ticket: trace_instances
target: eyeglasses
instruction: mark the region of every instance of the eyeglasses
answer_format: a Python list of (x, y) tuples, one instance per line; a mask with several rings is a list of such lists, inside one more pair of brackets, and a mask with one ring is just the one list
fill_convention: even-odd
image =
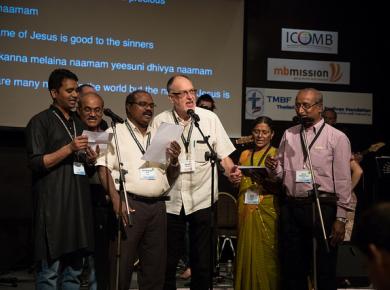
[(135, 104), (145, 109), (148, 107), (151, 109), (154, 109), (157, 105), (155, 103), (139, 102), (130, 102), (130, 104)]
[(103, 109), (100, 107), (99, 107), (93, 109), (89, 107), (86, 107), (81, 110), (86, 114), (91, 114), (92, 112), (96, 114), (97, 115), (101, 115), (103, 113)]
[(304, 104), (300, 103), (296, 103), (295, 105), (295, 109), (298, 110), (302, 107), (305, 111), (309, 110), (311, 108), (316, 105), (320, 104), (320, 102), (316, 102), (312, 104), (302, 103)]
[(188, 90), (183, 90), (176, 92), (171, 92), (169, 93), (173, 95), (181, 98), (186, 96), (187, 95), (192, 96), (196, 96), (197, 90), (198, 89), (192, 89)]

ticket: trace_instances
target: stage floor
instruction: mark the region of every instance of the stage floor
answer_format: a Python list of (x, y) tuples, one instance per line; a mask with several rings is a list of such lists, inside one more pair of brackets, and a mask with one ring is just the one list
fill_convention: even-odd
[[(35, 289), (34, 286), (34, 273), (29, 269), (25, 269), (23, 270), (13, 271), (0, 275), (0, 290), (31, 290)], [(233, 290), (232, 279), (227, 279), (221, 278), (218, 283), (215, 283), (214, 288), (216, 290), (226, 290), (228, 289)], [(178, 276), (177, 281), (177, 289), (189, 289), (188, 283), (190, 282), (190, 279), (186, 280), (180, 279)], [(133, 275), (130, 289), (138, 289), (137, 282), (137, 276), (135, 272)], [(11, 280), (16, 277), (16, 286), (13, 286), (11, 282), (3, 283), (3, 279)], [(83, 290), (88, 289), (88, 286), (84, 286), (80, 288)]]
[[(0, 275), (0, 290), (34, 290), (34, 275), (30, 269), (25, 269), (23, 270), (14, 271), (4, 274)], [(223, 278), (217, 283), (215, 283), (214, 288), (216, 290), (233, 290), (232, 279)], [(177, 286), (178, 290), (190, 289), (187, 283), (190, 281), (177, 278)], [(14, 286), (10, 283), (5, 283), (1, 282), (3, 278), (11, 278), (9, 277), (17, 278), (16, 285), (18, 286)], [(339, 290), (373, 290), (373, 287), (367, 287), (361, 288), (351, 287), (349, 288), (339, 288)], [(136, 272), (133, 277), (130, 289), (138, 289), (137, 284)], [(84, 290), (88, 289), (87, 285), (80, 288)], [(224, 276), (223, 271), (220, 275)]]

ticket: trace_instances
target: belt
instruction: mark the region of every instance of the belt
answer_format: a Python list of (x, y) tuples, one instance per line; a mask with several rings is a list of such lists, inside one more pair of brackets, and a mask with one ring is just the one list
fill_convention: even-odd
[(127, 194), (130, 198), (134, 200), (143, 202), (152, 203), (160, 201), (166, 201), (170, 200), (170, 196), (165, 195), (153, 197), (143, 196), (139, 195), (129, 192), (127, 192)]
[[(313, 201), (315, 197), (313, 191), (311, 190), (306, 193), (308, 195), (306, 196), (296, 196), (298, 197), (292, 196), (285, 196), (285, 200), (288, 202), (311, 202)], [(323, 191), (318, 191), (318, 196), (320, 201), (327, 202), (336, 202), (338, 199), (336, 195), (336, 193), (332, 193)]]

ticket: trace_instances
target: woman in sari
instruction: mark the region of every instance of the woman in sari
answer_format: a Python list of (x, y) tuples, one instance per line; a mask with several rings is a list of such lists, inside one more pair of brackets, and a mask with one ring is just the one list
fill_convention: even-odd
[[(235, 290), (253, 290), (257, 289), (264, 290), (275, 290), (279, 288), (279, 273), (277, 245), (277, 205), (275, 193), (276, 184), (268, 178), (265, 169), (242, 169), (244, 176), (241, 182), (240, 187), (238, 201), (238, 241), (236, 263)], [(278, 150), (270, 145), (271, 140), (274, 134), (272, 126), (272, 120), (264, 116), (256, 119), (252, 128), (252, 133), (254, 145), (252, 149), (249, 149), (242, 152), (240, 158), (240, 165), (245, 166), (257, 166), (264, 167), (265, 158), (269, 155), (276, 156)]]

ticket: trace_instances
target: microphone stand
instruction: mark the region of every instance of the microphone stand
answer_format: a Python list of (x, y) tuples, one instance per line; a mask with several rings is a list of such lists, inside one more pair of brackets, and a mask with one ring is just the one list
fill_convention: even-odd
[(315, 232), (315, 226), (316, 216), (315, 217), (316, 210), (316, 206), (317, 208), (321, 227), (323, 235), (323, 238), (327, 252), (329, 253), (330, 251), (327, 237), (323, 219), (321, 207), (319, 200), (319, 196), (318, 189), (319, 185), (316, 182), (314, 172), (312, 165), (311, 157), (310, 152), (308, 146), (307, 138), (305, 129), (303, 125), (301, 125), (301, 133), (303, 137), (303, 141), (308, 160), (309, 165), (309, 169), (311, 176), (311, 183), (313, 188), (312, 192), (314, 193), (313, 197), (312, 208), (313, 235), (313, 239), (312, 241), (313, 245), (312, 249), (313, 253), (313, 276), (314, 290), (318, 290), (317, 283), (317, 241), (314, 234)]
[[(129, 207), (129, 202), (127, 196), (127, 192), (125, 182), (125, 174), (128, 172), (122, 168), (123, 164), (121, 160), (121, 157), (118, 142), (116, 128), (116, 124), (117, 122), (113, 119), (111, 123), (115, 143), (116, 153), (119, 170), (119, 175), (120, 173), (119, 179), (120, 185), (119, 192), (121, 196), (120, 199), (120, 205), (119, 209), (122, 213), (122, 200), (125, 201), (127, 217), (128, 217), (128, 226), (133, 226), (133, 217)], [(120, 214), (118, 217), (117, 232), (117, 239), (116, 262), (116, 270), (115, 285), (115, 289), (118, 290), (119, 288), (120, 262), (121, 250), (121, 243), (122, 234), (121, 230), (123, 225), (122, 220)]]
[(213, 284), (214, 262), (214, 241), (215, 223), (215, 219), (214, 206), (213, 208), (214, 202), (214, 188), (215, 180), (214, 182), (215, 170), (215, 164), (220, 160), (217, 156), (216, 152), (211, 146), (209, 142), (210, 136), (205, 136), (199, 126), (198, 120), (196, 118), (192, 118), (194, 124), (199, 131), (204, 141), (208, 147), (210, 151), (205, 153), (205, 160), (210, 161), (211, 167), (211, 198), (210, 203), (211, 201), (210, 214), (210, 232), (211, 230), (210, 239), (210, 269), (211, 273), (210, 274), (209, 289), (212, 290), (213, 288)]

